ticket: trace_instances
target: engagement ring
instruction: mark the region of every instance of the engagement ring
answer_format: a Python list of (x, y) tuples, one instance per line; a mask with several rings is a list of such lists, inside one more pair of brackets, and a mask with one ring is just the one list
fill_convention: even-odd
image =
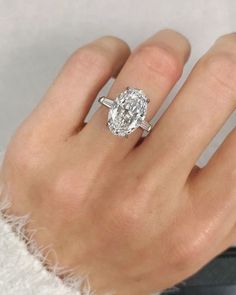
[(152, 127), (151, 124), (145, 121), (145, 117), (147, 112), (147, 106), (150, 101), (141, 89), (128, 87), (122, 92), (113, 100), (107, 97), (103, 96), (99, 98), (99, 102), (103, 105), (109, 108), (107, 125), (108, 125), (110, 131), (115, 135), (128, 137), (128, 135), (138, 128), (140, 127), (149, 133)]

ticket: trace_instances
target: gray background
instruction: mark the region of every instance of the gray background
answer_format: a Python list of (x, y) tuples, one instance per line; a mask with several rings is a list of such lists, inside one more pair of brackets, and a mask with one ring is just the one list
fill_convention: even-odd
[[(125, 39), (132, 48), (158, 30), (168, 27), (178, 30), (187, 36), (191, 42), (193, 47), (191, 56), (182, 79), (171, 93), (165, 106), (171, 100), (195, 62), (209, 47), (219, 35), (236, 30), (236, 1), (224, 0), (167, 0), (163, 1), (157, 0), (68, 0), (0, 0), (0, 149), (4, 149), (11, 135), (19, 123), (39, 101), (52, 81), (65, 59), (77, 48), (89, 41), (102, 35), (112, 34)], [(204, 161), (215, 150), (226, 134), (236, 123), (234, 114), (229, 120), (223, 130), (213, 142), (200, 160)], [(108, 84), (102, 92), (107, 93)]]

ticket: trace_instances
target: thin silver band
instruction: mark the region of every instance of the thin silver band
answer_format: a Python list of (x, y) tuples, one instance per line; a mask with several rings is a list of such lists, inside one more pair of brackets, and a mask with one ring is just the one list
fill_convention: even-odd
[[(109, 108), (111, 108), (113, 104), (114, 101), (104, 96), (103, 96), (101, 97), (100, 97), (98, 101), (103, 105)], [(152, 128), (152, 126), (149, 122), (143, 121), (142, 122), (139, 127), (140, 127), (147, 132), (150, 132)]]

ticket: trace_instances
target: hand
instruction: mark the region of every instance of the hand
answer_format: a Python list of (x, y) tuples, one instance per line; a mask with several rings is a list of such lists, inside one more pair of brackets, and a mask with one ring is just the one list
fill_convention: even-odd
[[(147, 120), (152, 118), (171, 89), (181, 75), (183, 67), (189, 56), (190, 46), (185, 37), (171, 30), (162, 30), (140, 45), (131, 55), (127, 44), (115, 37), (103, 37), (79, 49), (68, 61), (40, 104), (23, 123), (12, 139), (7, 151), (2, 170), (2, 179), (8, 191), (12, 204), (10, 212), (19, 215), (31, 213), (27, 230), (38, 229), (35, 238), (39, 246), (51, 245), (56, 250), (58, 263), (62, 266), (75, 268), (79, 275), (88, 274), (91, 285), (98, 295), (113, 290), (118, 294), (146, 294), (169, 287), (191, 275), (236, 240), (236, 156), (235, 152), (236, 134), (234, 130), (207, 165), (201, 169), (194, 166), (199, 156), (230, 114), (234, 111), (236, 103), (236, 34), (231, 34), (219, 38), (210, 50), (200, 59), (175, 99), (148, 136), (137, 145), (142, 130), (136, 130), (128, 139), (112, 135), (106, 125), (108, 108), (101, 107), (93, 116), (88, 124), (84, 126), (84, 120), (98, 92), (111, 76), (117, 77), (108, 96), (113, 98), (128, 86), (142, 88), (150, 99)], [(49, 256), (48, 263), (54, 264), (54, 256)]]

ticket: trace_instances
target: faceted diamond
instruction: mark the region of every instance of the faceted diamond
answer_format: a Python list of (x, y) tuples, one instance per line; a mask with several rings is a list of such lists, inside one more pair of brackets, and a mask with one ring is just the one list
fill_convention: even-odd
[(144, 121), (147, 110), (148, 99), (143, 92), (144, 91), (134, 88), (128, 88), (124, 91), (115, 99), (113, 104), (109, 111), (108, 118), (108, 124), (109, 128), (113, 134), (120, 136), (126, 136), (132, 132), (139, 127), (143, 120)]

